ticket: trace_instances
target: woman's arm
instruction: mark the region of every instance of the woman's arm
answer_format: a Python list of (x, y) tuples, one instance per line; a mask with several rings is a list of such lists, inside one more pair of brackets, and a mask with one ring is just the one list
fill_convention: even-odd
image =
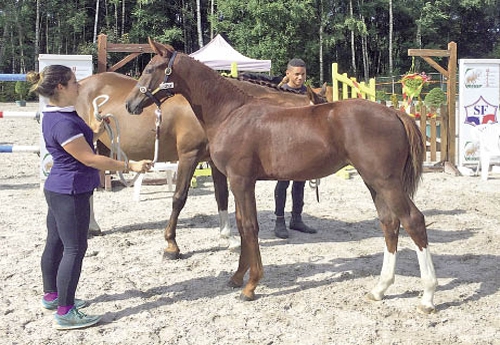
[(82, 136), (66, 144), (63, 148), (76, 159), (85, 165), (99, 170), (122, 171), (131, 170), (137, 172), (146, 172), (152, 167), (152, 161), (148, 160), (142, 160), (137, 162), (131, 161), (127, 164), (123, 161), (116, 160), (106, 156), (95, 154), (92, 149), (88, 144), (83, 136)]

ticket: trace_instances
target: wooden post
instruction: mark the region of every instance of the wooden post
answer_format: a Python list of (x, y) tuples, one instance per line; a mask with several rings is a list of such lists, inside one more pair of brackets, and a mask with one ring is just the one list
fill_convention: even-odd
[(337, 63), (333, 63), (332, 66), (332, 83), (333, 97), (333, 101), (338, 101), (339, 99), (339, 91), (338, 84), (336, 81), (336, 76), (338, 73), (338, 65)]
[[(98, 37), (98, 65), (97, 72), (100, 73), (108, 71), (115, 71), (123, 66), (127, 63), (131, 61), (138, 56), (144, 53), (153, 53), (153, 51), (149, 44), (123, 44), (107, 43), (107, 35), (101, 33)], [(108, 69), (107, 66), (107, 54), (113, 52), (130, 53), (128, 55), (117, 63), (112, 66)]]
[[(153, 53), (153, 51), (149, 44), (115, 44), (107, 42), (107, 35), (99, 33), (97, 46), (98, 48), (97, 69), (97, 73), (102, 73), (108, 71), (113, 72), (122, 67), (127, 63), (131, 61), (142, 53)], [(113, 52), (129, 53), (130, 54), (108, 69), (107, 66), (107, 54)], [(104, 180), (104, 187), (106, 191), (112, 190), (111, 181), (111, 172), (101, 172), (101, 181)]]
[[(442, 151), (445, 156), (440, 158), (444, 161), (448, 161), (455, 166), (456, 140), (456, 89), (457, 55), (457, 47), (455, 42), (449, 42), (447, 50), (421, 49), (408, 49), (408, 56), (417, 56), (421, 57), (431, 66), (443, 75), (447, 80), (447, 99), (448, 103), (447, 108), (448, 109), (447, 118), (442, 118), (443, 122), (445, 122), (445, 126), (441, 125), (441, 139)], [(448, 64), (447, 69), (444, 68), (432, 59), (432, 57), (448, 57)]]
[(98, 42), (97, 46), (98, 48), (97, 69), (97, 73), (102, 73), (107, 71), (107, 35), (103, 34), (99, 34), (98, 37)]
[(449, 151), (449, 161), (454, 165), (456, 165), (455, 159), (456, 155), (456, 94), (457, 72), (457, 46), (455, 42), (450, 42), (448, 45), (448, 51), (450, 51), (450, 57), (448, 61), (448, 68), (449, 76), (447, 88), (448, 107), (449, 125), (448, 129), (449, 139), (448, 143)]

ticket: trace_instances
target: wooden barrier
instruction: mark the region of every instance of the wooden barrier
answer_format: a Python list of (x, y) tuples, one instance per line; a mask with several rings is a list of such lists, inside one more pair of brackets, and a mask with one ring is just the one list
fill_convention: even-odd
[[(149, 44), (128, 44), (108, 43), (107, 39), (107, 35), (101, 33), (98, 37), (98, 58), (97, 73), (107, 72), (105, 71), (113, 72), (120, 68), (140, 55), (144, 53), (153, 53), (153, 51)], [(124, 58), (114, 65), (108, 68), (107, 65), (107, 57), (108, 53), (126, 53), (130, 54)]]
[[(408, 49), (408, 56), (418, 56), (425, 60), (428, 64), (442, 74), (447, 80), (447, 110), (444, 115), (441, 112), (442, 122), (441, 120), (442, 129), (441, 127), (442, 139), (441, 144), (443, 148), (442, 151), (441, 161), (451, 163), (451, 167), (455, 165), (455, 156), (456, 150), (455, 146), (456, 114), (456, 103), (457, 59), (457, 46), (455, 42), (450, 42), (446, 50), (424, 49)], [(446, 69), (432, 59), (433, 57), (442, 58), (447, 58), (449, 62)]]
[(445, 148), (442, 142), (442, 136), (446, 132), (447, 122), (444, 120), (448, 117), (446, 104), (440, 107), (439, 115), (435, 114), (430, 114), (426, 106), (422, 104), (418, 112), (413, 105), (410, 109), (410, 116), (414, 117), (425, 141), (427, 154), (424, 162), (424, 166), (437, 170), (444, 168), (441, 163), (445, 154)]
[[(337, 101), (342, 99), (357, 98), (361, 98), (368, 99), (375, 102), (375, 78), (370, 78), (368, 85), (364, 82), (357, 82), (356, 78), (352, 77), (349, 78), (346, 73), (342, 74), (338, 72), (338, 63), (332, 63), (332, 101)], [(355, 169), (349, 165), (338, 171), (335, 175), (344, 179), (349, 179), (354, 171)], [(341, 84), (342, 93), (340, 93), (339, 84)]]
[[(373, 78), (370, 79), (368, 85), (364, 82), (357, 82), (356, 78), (352, 77), (348, 78), (346, 73), (342, 74), (338, 73), (338, 63), (332, 63), (332, 77), (333, 101), (337, 101), (341, 99), (356, 98), (363, 98), (375, 101), (375, 79)], [(342, 83), (342, 92), (340, 95), (339, 83)]]

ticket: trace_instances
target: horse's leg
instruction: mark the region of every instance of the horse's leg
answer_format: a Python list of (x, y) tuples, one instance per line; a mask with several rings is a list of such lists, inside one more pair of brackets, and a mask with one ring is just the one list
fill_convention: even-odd
[[(416, 250), (421, 274), (421, 279), (423, 286), (423, 293), (420, 304), (417, 311), (427, 314), (435, 312), (435, 307), (433, 301), (436, 288), (438, 284), (430, 251), (428, 247), (428, 242), (424, 216), (417, 208), (408, 196), (404, 195), (410, 212), (408, 213), (404, 213), (399, 217), (402, 225), (406, 232), (409, 234), (416, 246)], [(399, 208), (398, 200), (390, 207)]]
[[(240, 253), (238, 269), (231, 278), (228, 284), (230, 287), (237, 288), (243, 286), (243, 279), (245, 274), (249, 268), (249, 263), (243, 260), (248, 256), (246, 247), (242, 246)], [(235, 204), (235, 215), (236, 225), (240, 235), (241, 243), (243, 243), (242, 228), (243, 230), (241, 214), (239, 210), (241, 210), (236, 199)]]
[(231, 230), (228, 213), (228, 206), (229, 190), (226, 176), (222, 174), (212, 162), (209, 162), (212, 170), (212, 177), (214, 184), (216, 203), (217, 201), (220, 223), (220, 232), (221, 246), (225, 247), (232, 251), (237, 251), (240, 247), (240, 240), (233, 236), (231, 236)]
[(435, 291), (438, 284), (430, 251), (428, 247), (422, 248), (416, 246), (415, 250), (416, 250), (419, 263), (421, 274), (421, 279), (424, 286), (423, 294), (421, 300), (421, 304), (417, 308), (418, 311), (425, 314), (429, 314), (435, 312), (435, 307), (433, 301)]
[(381, 195), (387, 206), (400, 221), (402, 226), (412, 239), (417, 248), (417, 255), (421, 274), (421, 278), (424, 288), (423, 297), (422, 295), (421, 303), (418, 308), (419, 311), (427, 314), (435, 311), (435, 307), (433, 303), (433, 298), (437, 284), (437, 280), (430, 252), (428, 246), (428, 242), (424, 216), (413, 203), (409, 196), (404, 193), (402, 187), (396, 189), (395, 184), (391, 186), (387, 185), (378, 191)]
[(257, 215), (255, 195), (255, 182), (244, 178), (232, 179), (231, 185), (231, 189), (235, 198), (236, 208), (236, 219), (241, 238), (241, 250), (238, 269), (232, 277), (229, 283), (230, 286), (241, 286), (243, 283), (243, 278), (247, 270), (250, 268), (249, 279), (240, 296), (241, 300), (249, 301), (255, 299), (255, 289), (263, 275), (263, 270), (258, 241), (258, 235), (259, 229), (257, 219)]
[(167, 246), (164, 250), (164, 254), (163, 255), (164, 259), (178, 259), (180, 256), (180, 250), (176, 242), (176, 230), (179, 214), (185, 205), (191, 180), (198, 162), (198, 154), (186, 155), (179, 156), (176, 185), (174, 194), (172, 198), (172, 209), (167, 227), (165, 228), (164, 237), (167, 242)]
[(382, 230), (385, 238), (384, 255), (382, 267), (379, 280), (377, 284), (366, 296), (369, 300), (380, 301), (384, 296), (387, 289), (394, 283), (395, 277), (395, 270), (399, 229), (400, 224), (399, 221), (383, 201), (372, 188), (368, 186), (370, 191), (378, 213)]

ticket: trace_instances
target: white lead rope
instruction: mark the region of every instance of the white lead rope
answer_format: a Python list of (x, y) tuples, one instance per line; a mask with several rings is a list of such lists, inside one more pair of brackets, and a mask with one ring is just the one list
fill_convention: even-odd
[[(104, 94), (96, 97), (93, 101), (94, 116), (96, 120), (100, 122), (105, 120), (104, 125), (106, 131), (110, 139), (110, 157), (112, 158), (116, 155), (117, 159), (125, 161), (127, 168), (129, 160), (125, 153), (120, 146), (120, 130), (119, 123), (115, 116), (112, 114), (101, 115), (99, 109), (103, 105), (109, 100), (109, 96)], [(161, 112), (158, 108), (157, 112), (155, 148), (153, 165), (157, 161), (159, 144), (159, 127), (161, 123)], [(132, 180), (128, 181), (124, 178), (123, 174), (120, 170), (117, 174), (121, 183), (126, 186), (129, 187), (133, 186), (135, 182), (142, 173), (137, 173)], [(110, 124), (110, 120), (114, 121), (116, 129), (116, 136)], [(98, 101), (104, 99), (100, 102)]]

